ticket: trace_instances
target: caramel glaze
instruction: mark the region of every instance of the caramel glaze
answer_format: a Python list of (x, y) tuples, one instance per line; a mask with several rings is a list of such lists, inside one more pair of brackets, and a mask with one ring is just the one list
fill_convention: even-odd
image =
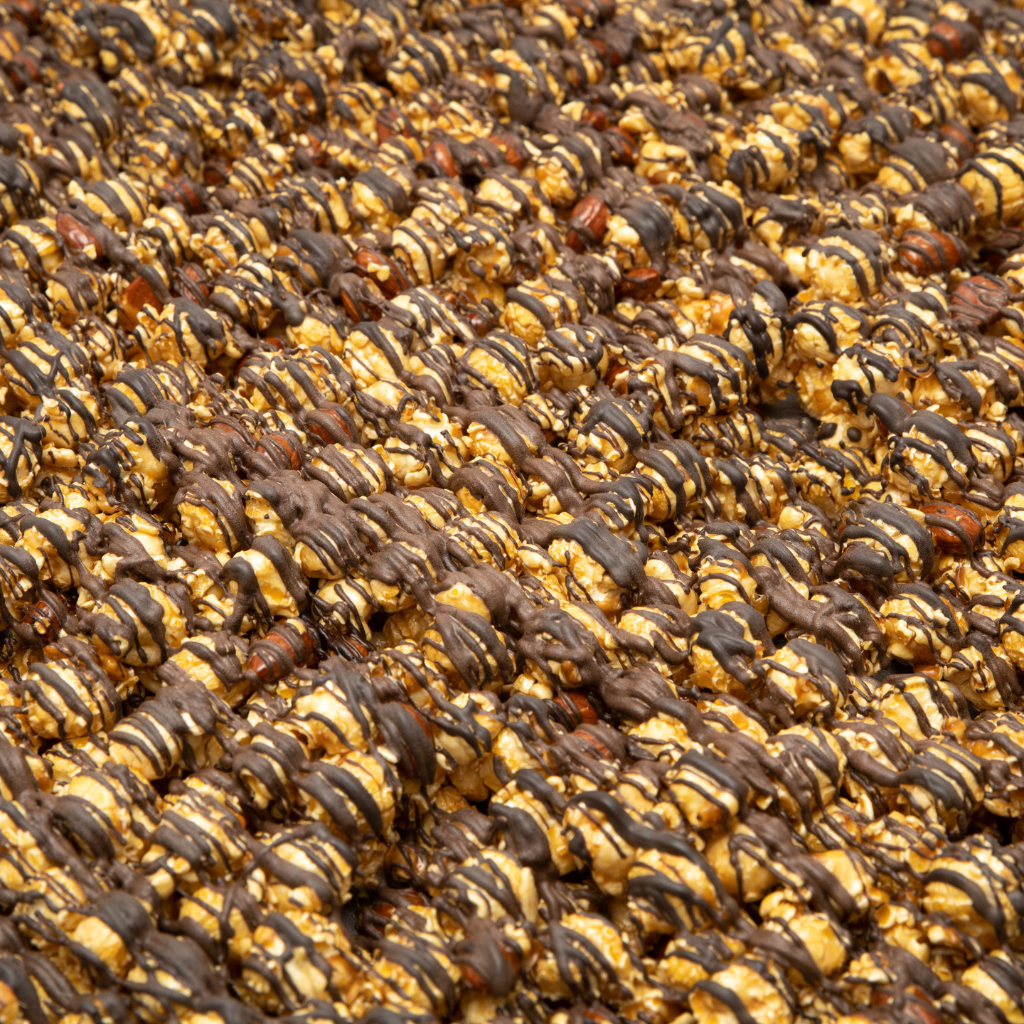
[(1021, 18), (998, 4), (673, 4), (662, 1), (496, 5), (373, 3), (354, 12), (327, 4), (72, 5), (13, 0), (0, 21), (0, 337), (0, 485), (0, 1017), (61, 1022), (460, 1021), (1011, 1021), (1024, 1014), (1024, 817), (1022, 419), (1023, 392)]

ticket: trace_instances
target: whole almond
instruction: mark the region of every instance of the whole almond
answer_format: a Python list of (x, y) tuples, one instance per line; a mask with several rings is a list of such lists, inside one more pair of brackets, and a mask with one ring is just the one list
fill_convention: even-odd
[(936, 21), (925, 37), (926, 47), (932, 56), (945, 60), (961, 60), (977, 47), (979, 40), (978, 31), (968, 21), (955, 21), (951, 19), (941, 18)]
[(603, 236), (606, 228), (609, 214), (609, 207), (599, 196), (592, 194), (582, 199), (573, 209), (570, 221), (570, 229), (567, 235), (567, 244), (576, 251), (582, 251), (588, 242), (592, 244), (599, 242)]
[(356, 273), (374, 281), (386, 298), (393, 298), (411, 285), (394, 261), (383, 255), (365, 247), (358, 247), (355, 256), (357, 267)]
[(447, 177), (455, 178), (459, 176), (458, 168), (448, 146), (444, 142), (436, 141), (429, 145), (424, 155), (424, 160), (431, 160), (442, 170)]
[(652, 297), (661, 283), (661, 276), (656, 269), (649, 268), (637, 268), (629, 271), (624, 275), (622, 280), (615, 288), (616, 300), (635, 299), (639, 301), (645, 301)]
[(629, 133), (615, 125), (610, 125), (602, 134), (608, 143), (613, 163), (618, 166), (632, 166), (638, 161), (638, 150), (636, 142)]
[(59, 212), (56, 219), (56, 229), (70, 249), (80, 251), (92, 246), (96, 249), (97, 255), (103, 256), (102, 248), (98, 240), (91, 231), (67, 212)]
[(919, 276), (927, 276), (937, 273), (947, 274), (958, 266), (961, 260), (960, 249), (955, 238), (948, 233), (921, 229), (910, 229), (902, 236), (897, 251), (900, 263)]
[(506, 162), (517, 170), (521, 170), (526, 165), (527, 157), (519, 140), (509, 132), (499, 131), (489, 137), (489, 141), (498, 148)]
[(148, 281), (140, 275), (132, 281), (122, 296), (119, 311), (119, 323), (123, 330), (131, 330), (138, 325), (138, 316), (144, 306), (152, 306), (158, 311), (162, 310), (163, 304), (157, 297)]
[[(932, 533), (934, 542), (940, 549), (961, 553), (965, 553), (964, 535), (968, 538), (972, 547), (977, 548), (982, 542), (984, 535), (984, 527), (977, 515), (969, 510), (954, 504), (943, 502), (925, 504), (921, 509), (925, 516), (925, 521)], [(949, 523), (953, 528), (947, 527)]]

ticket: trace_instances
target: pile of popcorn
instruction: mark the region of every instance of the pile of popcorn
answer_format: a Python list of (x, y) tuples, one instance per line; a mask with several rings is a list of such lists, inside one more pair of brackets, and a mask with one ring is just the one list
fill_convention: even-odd
[(0, 50), (0, 1024), (799, 1024), (1024, 1024), (1024, 113), (1024, 10), (990, 0), (838, 0), (287, 0), (1, 0)]

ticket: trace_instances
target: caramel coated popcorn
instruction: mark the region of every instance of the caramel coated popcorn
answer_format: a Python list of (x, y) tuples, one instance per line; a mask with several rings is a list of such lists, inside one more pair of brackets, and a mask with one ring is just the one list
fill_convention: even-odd
[(1023, 31), (1018, 10), (994, 0), (767, 2), (348, 0), (8, 0), (0, 11), (0, 565), (0, 1023), (399, 1024), (1009, 1024), (1024, 1021), (1024, 463), (1024, 220)]

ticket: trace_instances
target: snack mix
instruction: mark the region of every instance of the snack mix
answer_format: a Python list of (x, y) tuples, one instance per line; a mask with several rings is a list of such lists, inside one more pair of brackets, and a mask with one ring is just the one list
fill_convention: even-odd
[(990, 0), (361, 0), (1, 0), (0, 42), (0, 1024), (798, 1024), (1024, 1024), (1024, 112), (1024, 7)]

